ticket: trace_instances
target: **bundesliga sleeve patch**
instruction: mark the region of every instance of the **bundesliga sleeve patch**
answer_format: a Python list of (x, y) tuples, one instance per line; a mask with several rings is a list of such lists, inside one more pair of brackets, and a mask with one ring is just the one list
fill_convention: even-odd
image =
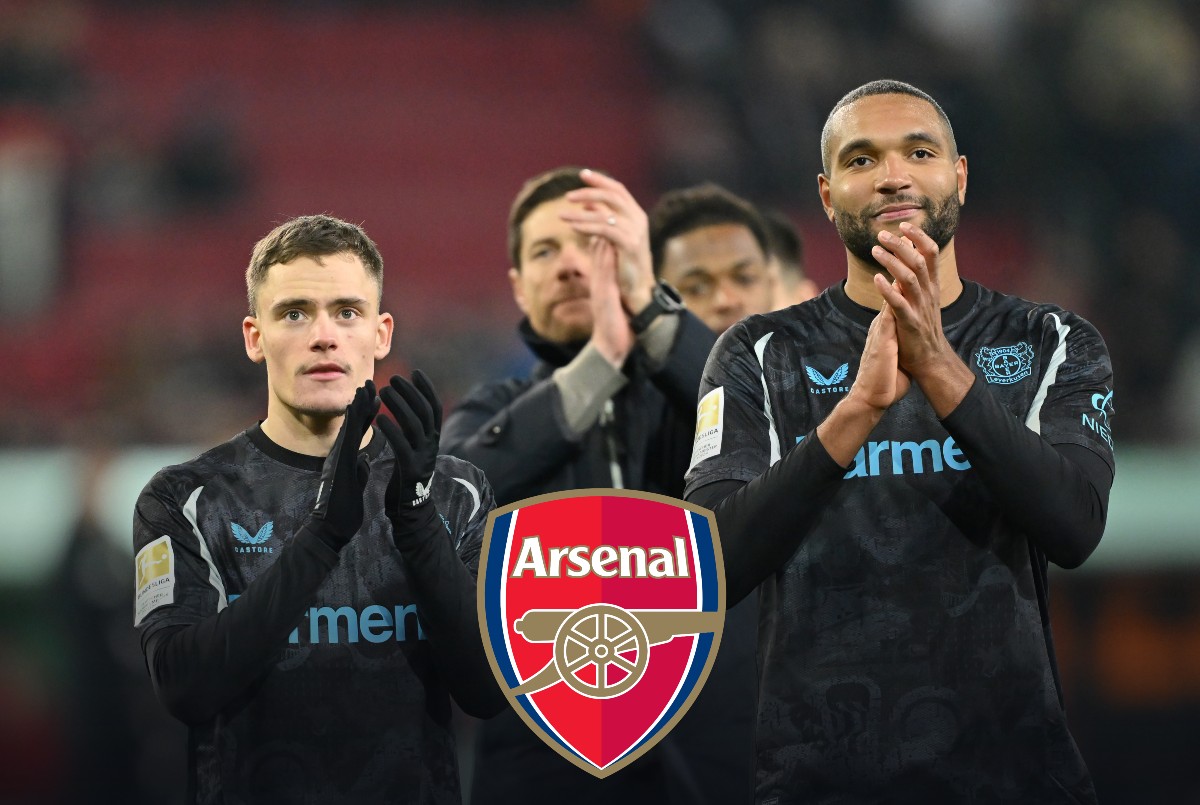
[(704, 460), (720, 453), (722, 444), (724, 397), (723, 385), (714, 389), (705, 395), (698, 404), (697, 417), (697, 426), (689, 470)]
[(169, 536), (164, 535), (148, 544), (139, 551), (135, 558), (136, 579), (135, 590), (135, 628), (152, 611), (161, 606), (174, 603), (174, 591), (175, 581), (173, 548)]

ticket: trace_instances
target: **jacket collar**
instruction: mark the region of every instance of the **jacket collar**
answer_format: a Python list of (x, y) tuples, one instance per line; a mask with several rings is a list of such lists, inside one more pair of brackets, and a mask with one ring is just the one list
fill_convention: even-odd
[(567, 364), (576, 357), (586, 344), (587, 340), (563, 343), (550, 341), (535, 332), (526, 316), (518, 326), (518, 332), (521, 338), (533, 353), (541, 360), (557, 368)]

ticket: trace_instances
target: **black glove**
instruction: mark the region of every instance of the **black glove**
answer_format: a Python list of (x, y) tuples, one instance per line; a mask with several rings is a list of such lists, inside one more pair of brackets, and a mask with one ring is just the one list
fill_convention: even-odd
[(428, 501), (437, 457), (442, 415), (442, 405), (428, 378), (419, 370), (415, 370), (412, 383), (399, 376), (392, 376), (389, 386), (383, 388), (381, 394), (383, 403), (395, 418), (395, 422), (385, 418), (380, 418), (380, 426), (396, 457), (395, 471), (387, 490), (385, 502), (389, 516), (404, 515)]
[(363, 497), (368, 478), (369, 461), (366, 455), (359, 452), (359, 447), (379, 408), (379, 401), (373, 381), (368, 380), (363, 387), (358, 388), (346, 411), (343, 422), (332, 449), (324, 463), (312, 518), (322, 526), (320, 530), (323, 541), (336, 549), (346, 544), (362, 526), (364, 515)]

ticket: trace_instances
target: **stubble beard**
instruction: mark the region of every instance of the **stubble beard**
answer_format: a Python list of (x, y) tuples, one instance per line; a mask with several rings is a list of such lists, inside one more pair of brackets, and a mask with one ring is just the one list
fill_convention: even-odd
[(879, 272), (887, 273), (887, 269), (872, 255), (872, 248), (878, 244), (877, 233), (872, 231), (871, 224), (873, 217), (883, 206), (907, 203), (920, 203), (921, 209), (925, 214), (921, 228), (937, 245), (939, 250), (943, 249), (955, 235), (959, 222), (961, 207), (956, 190), (937, 203), (928, 197), (920, 198), (899, 196), (881, 204), (872, 205), (856, 214), (834, 207), (834, 222), (840, 238), (849, 252), (867, 265)]
[(591, 337), (594, 323), (590, 315), (579, 317), (564, 317), (557, 315), (557, 311), (551, 309), (543, 318), (539, 326), (533, 327), (537, 333), (550, 342), (560, 344), (567, 344), (585, 342)]
[(346, 410), (346, 406), (334, 409), (304, 406), (298, 406), (293, 409), (298, 415), (318, 419), (332, 419), (340, 416), (344, 414)]
[(316, 419), (331, 419), (342, 416), (346, 411), (347, 407), (353, 399), (353, 392), (350, 392), (345, 402), (340, 404), (312, 399), (299, 399), (295, 398), (287, 404), (297, 417), (308, 417)]
[(549, 340), (559, 343), (574, 343), (587, 341), (592, 336), (592, 321), (582, 322), (577, 321), (569, 322), (556, 321), (552, 324), (551, 329), (552, 334)]

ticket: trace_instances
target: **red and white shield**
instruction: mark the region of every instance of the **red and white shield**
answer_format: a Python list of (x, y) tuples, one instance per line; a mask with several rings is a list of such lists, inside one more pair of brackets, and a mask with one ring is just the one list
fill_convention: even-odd
[(665, 496), (624, 490), (592, 489), (533, 497), (498, 509), (489, 514), (480, 567), (479, 604), (485, 643), (494, 672), (520, 716), (549, 745), (574, 764), (601, 778), (620, 770), (658, 742), (685, 713), (706, 680), (721, 638), (725, 605), (723, 567), (715, 519), (709, 510)]

